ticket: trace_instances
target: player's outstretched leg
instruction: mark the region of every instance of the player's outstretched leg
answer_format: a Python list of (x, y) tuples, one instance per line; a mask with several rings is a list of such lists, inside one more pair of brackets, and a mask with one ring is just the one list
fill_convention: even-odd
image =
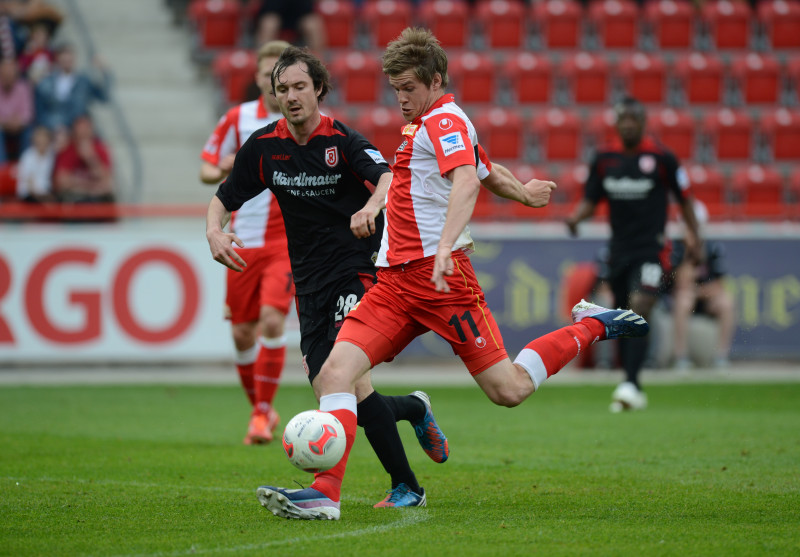
[(587, 318), (592, 318), (601, 322), (605, 327), (605, 337), (597, 340), (608, 340), (618, 338), (643, 337), (649, 332), (649, 325), (645, 319), (631, 310), (615, 309), (610, 309), (582, 300), (572, 308), (572, 317), (573, 323), (577, 323)]
[(340, 502), (332, 500), (319, 491), (313, 488), (297, 489), (288, 489), (270, 486), (262, 486), (257, 489), (257, 497), (260, 503), (276, 516), (293, 519), (305, 519), (338, 520), (340, 516)]
[[(443, 463), (449, 458), (449, 449), (448, 442), (446, 437), (437, 423), (433, 415), (429, 396), (424, 391), (414, 391), (410, 395), (422, 401), (426, 409), (425, 415), (418, 421), (412, 423), (417, 438), (425, 453), (434, 461), (438, 463)], [(424, 502), (424, 494), (422, 497)]]
[(415, 492), (405, 484), (402, 483), (393, 489), (387, 491), (387, 497), (382, 501), (374, 505), (375, 508), (392, 507), (426, 507), (426, 495), (423, 487), (420, 495)]

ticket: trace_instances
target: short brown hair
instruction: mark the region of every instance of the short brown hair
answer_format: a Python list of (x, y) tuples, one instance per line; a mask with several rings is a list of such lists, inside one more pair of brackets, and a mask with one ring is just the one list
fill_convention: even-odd
[(272, 87), (274, 91), (276, 81), (287, 68), (301, 62), (306, 64), (308, 70), (308, 74), (311, 78), (315, 90), (321, 90), (317, 97), (319, 103), (331, 89), (330, 80), (330, 75), (323, 63), (306, 48), (301, 48), (293, 46), (288, 46), (281, 54), (273, 69), (271, 76)]
[(383, 73), (390, 77), (398, 75), (408, 70), (412, 70), (418, 79), (429, 88), (436, 73), (441, 75), (443, 89), (447, 86), (449, 80), (447, 70), (448, 61), (447, 56), (439, 41), (430, 30), (423, 28), (409, 28), (403, 30), (398, 38), (389, 43), (382, 57), (382, 65)]
[(257, 51), (257, 62), (259, 62), (263, 59), (269, 57), (279, 57), (285, 49), (292, 45), (286, 41), (278, 40), (270, 41), (263, 44)]

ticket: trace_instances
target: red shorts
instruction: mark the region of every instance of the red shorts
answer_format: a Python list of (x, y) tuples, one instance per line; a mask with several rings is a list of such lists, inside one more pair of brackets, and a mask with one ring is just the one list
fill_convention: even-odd
[(469, 258), (461, 251), (453, 252), (454, 275), (446, 278), (451, 291), (447, 293), (437, 293), (431, 280), (434, 260), (433, 256), (409, 264), (378, 269), (378, 283), (367, 292), (357, 306), (350, 311), (337, 337), (337, 342), (346, 341), (359, 347), (367, 354), (373, 366), (392, 358), (404, 349), (414, 338), (431, 330), (445, 339), (474, 376), (508, 357), (499, 329), (487, 305)]
[(247, 266), (243, 272), (236, 272), (229, 269), (227, 273), (226, 316), (233, 324), (258, 321), (261, 306), (272, 306), (287, 316), (295, 292), (288, 252), (284, 251), (278, 252), (272, 249), (253, 248), (235, 250), (246, 261)]

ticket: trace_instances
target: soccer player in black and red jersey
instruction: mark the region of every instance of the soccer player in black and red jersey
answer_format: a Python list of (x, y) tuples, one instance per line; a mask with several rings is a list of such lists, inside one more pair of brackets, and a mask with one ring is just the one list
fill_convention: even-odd
[[(272, 72), (272, 89), (284, 118), (255, 132), (239, 150), (229, 177), (220, 186), (209, 206), (206, 235), (214, 259), (237, 272), (246, 264), (233, 247), (244, 247), (237, 235), (223, 231), (232, 211), (239, 209), (243, 203), (269, 188), (279, 203), (284, 218), (290, 259), (296, 290), (304, 367), (316, 392), (316, 378), (331, 349), (346, 315), (376, 281), (375, 263), (384, 226), (382, 211), (392, 174), (381, 153), (358, 132), (319, 112), (319, 103), (329, 90), (329, 75), (323, 64), (307, 50), (291, 47), (283, 51)], [(409, 420), (423, 449), (435, 462), (444, 462), (449, 455), (447, 441), (433, 417), (428, 396), (420, 391), (401, 397), (384, 396), (373, 390), (368, 373), (357, 383), (358, 421), (392, 481), (392, 488), (416, 494), (403, 504), (380, 502), (377, 506), (425, 506), (426, 496), (409, 465), (397, 430), (396, 421)], [(309, 491), (324, 491), (338, 505), (341, 480), (336, 469), (317, 475)], [(364, 181), (377, 185), (371, 194)]]
[[(662, 145), (645, 135), (646, 114), (644, 106), (635, 98), (627, 97), (615, 105), (618, 141), (596, 153), (591, 164), (584, 197), (566, 222), (572, 235), (577, 235), (579, 223), (592, 216), (598, 203), (605, 198), (609, 204), (611, 235), (609, 246), (609, 281), (617, 306), (630, 309), (648, 319), (662, 286), (662, 279), (669, 266), (669, 243), (665, 232), (668, 215), (668, 194), (672, 194), (679, 203), (686, 226), (686, 251), (696, 258), (701, 249), (687, 173), (681, 168), (676, 157)], [(614, 390), (611, 410), (647, 408), (647, 399), (640, 386), (638, 376), (646, 358), (648, 337), (620, 339), (620, 357), (627, 379)]]

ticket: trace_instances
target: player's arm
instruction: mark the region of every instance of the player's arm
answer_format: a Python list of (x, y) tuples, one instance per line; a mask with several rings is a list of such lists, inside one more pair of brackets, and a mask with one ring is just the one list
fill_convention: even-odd
[(375, 220), (384, 207), (388, 190), (391, 183), (393, 174), (389, 172), (382, 174), (376, 186), (375, 190), (367, 201), (363, 208), (351, 216), (350, 229), (357, 238), (365, 238), (370, 236), (376, 232), (376, 227)]
[(590, 199), (584, 198), (579, 203), (572, 215), (567, 218), (566, 221), (569, 231), (572, 236), (578, 236), (578, 224), (584, 220), (588, 219), (595, 213), (596, 203)]
[(235, 242), (240, 248), (244, 246), (243, 242), (233, 233), (226, 233), (224, 229), (230, 219), (231, 212), (227, 210), (220, 199), (215, 194), (209, 205), (206, 221), (206, 236), (214, 260), (235, 271), (242, 272), (247, 264), (236, 252), (232, 246)]
[(232, 169), (235, 158), (235, 154), (230, 154), (220, 158), (218, 166), (205, 160), (202, 161), (200, 171), (200, 179), (203, 183), (211, 185), (217, 184), (227, 177)]
[(447, 174), (447, 178), (452, 182), (445, 222), (435, 257), (433, 273), (431, 279), (437, 292), (450, 292), (449, 288), (444, 277), (452, 275), (454, 266), (451, 255), (454, 246), (460, 234), (469, 223), (478, 197), (478, 194), (481, 184), (477, 176), (475, 165), (463, 165), (455, 168)]
[(584, 192), (584, 196), (570, 216), (565, 221), (567, 225), (570, 235), (574, 237), (578, 235), (578, 224), (583, 221), (591, 217), (594, 213), (598, 202), (604, 194), (602, 184), (602, 177), (598, 170), (598, 158), (595, 157), (590, 167), (589, 176), (585, 185)]
[(554, 182), (536, 179), (531, 180), (524, 184), (519, 181), (508, 168), (493, 162), (489, 175), (481, 181), (482, 185), (494, 194), (504, 198), (510, 199), (531, 207), (544, 207), (549, 203), (551, 192), (557, 187)]
[(702, 243), (699, 232), (699, 227), (696, 215), (694, 210), (693, 197), (691, 194), (685, 194), (679, 202), (681, 212), (685, 225), (685, 230), (684, 241), (686, 248), (686, 257), (697, 263), (702, 262), (704, 255)]

